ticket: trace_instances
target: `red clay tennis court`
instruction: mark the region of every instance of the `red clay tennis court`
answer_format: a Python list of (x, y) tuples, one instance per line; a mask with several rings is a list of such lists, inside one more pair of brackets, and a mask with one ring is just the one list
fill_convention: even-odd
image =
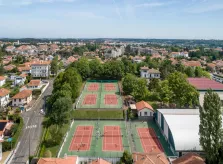
[(87, 89), (89, 91), (98, 91), (99, 89), (99, 84), (97, 83), (93, 83), (89, 84), (89, 85)]
[(118, 104), (118, 100), (116, 95), (114, 94), (106, 94), (104, 98), (104, 104), (107, 105), (117, 105)]
[(104, 126), (104, 130), (103, 145), (103, 151), (123, 151), (122, 137), (120, 127), (118, 126)]
[(95, 94), (89, 94), (84, 97), (83, 105), (95, 105), (96, 103), (97, 95)]
[(137, 128), (137, 131), (140, 138), (141, 143), (145, 153), (149, 153), (154, 152), (159, 153), (164, 152), (163, 148), (156, 135), (155, 131), (151, 128)]
[(93, 126), (79, 126), (77, 127), (71, 142), (69, 149), (69, 151), (86, 151), (90, 150), (91, 141), (93, 129)]
[(112, 83), (107, 83), (103, 86), (105, 87), (105, 91), (116, 91), (116, 86)]

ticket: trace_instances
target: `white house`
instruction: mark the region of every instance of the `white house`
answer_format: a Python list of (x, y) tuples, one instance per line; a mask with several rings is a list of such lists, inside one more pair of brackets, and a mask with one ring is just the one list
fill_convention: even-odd
[(31, 73), (33, 77), (41, 77), (48, 78), (50, 74), (50, 62), (48, 61), (42, 61), (31, 65)]
[(154, 110), (151, 105), (144, 101), (139, 101), (141, 102), (136, 103), (135, 107), (136, 106), (137, 113), (139, 118), (142, 117), (146, 118), (151, 119), (153, 118)]
[(31, 80), (27, 86), (29, 87), (27, 88), (31, 90), (36, 89), (40, 89), (42, 85), (41, 81), (39, 80)]
[(20, 107), (21, 106), (25, 106), (29, 104), (31, 102), (32, 98), (32, 91), (30, 90), (23, 90), (17, 94), (13, 97), (12, 98), (12, 106)]
[(160, 79), (160, 71), (154, 69), (150, 69), (147, 67), (141, 67), (140, 70), (140, 74), (141, 78), (146, 78), (149, 82), (151, 79), (155, 79), (156, 77), (156, 79)]
[(24, 74), (20, 74), (22, 75), (16, 76), (14, 78), (14, 85), (16, 86), (17, 85), (22, 86), (20, 85), (24, 85), (26, 79), (26, 75)]
[(0, 87), (2, 87), (6, 82), (6, 78), (2, 76), (0, 76)]
[(0, 91), (0, 105), (1, 107), (5, 107), (9, 102), (9, 95), (10, 91), (4, 88), (1, 88)]
[(171, 55), (171, 57), (175, 58), (180, 57), (188, 58), (189, 56), (188, 52), (172, 52)]

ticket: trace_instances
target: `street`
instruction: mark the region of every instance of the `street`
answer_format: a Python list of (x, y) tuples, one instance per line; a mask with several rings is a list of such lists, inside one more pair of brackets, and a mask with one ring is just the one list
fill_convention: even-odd
[(8, 162), (13, 164), (16, 163), (26, 163), (29, 157), (29, 155), (35, 155), (36, 151), (40, 141), (42, 130), (42, 124), (43, 118), (44, 118), (42, 114), (40, 114), (40, 109), (44, 109), (45, 103), (45, 97), (51, 95), (53, 88), (53, 82), (51, 79), (48, 87), (30, 111), (24, 112), (23, 111), (22, 116), (24, 121), (24, 125), (23, 130), (21, 134), (21, 137), (19, 141), (18, 146), (16, 150), (13, 158), (11, 162)]

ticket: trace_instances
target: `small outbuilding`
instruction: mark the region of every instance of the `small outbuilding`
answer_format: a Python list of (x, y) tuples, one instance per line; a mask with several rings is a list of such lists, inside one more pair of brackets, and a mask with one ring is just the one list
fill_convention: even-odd
[(149, 119), (153, 119), (154, 111), (154, 110), (150, 104), (144, 101), (139, 101), (141, 102), (137, 102), (135, 105), (136, 107), (136, 111), (138, 115), (139, 120), (140, 118)]

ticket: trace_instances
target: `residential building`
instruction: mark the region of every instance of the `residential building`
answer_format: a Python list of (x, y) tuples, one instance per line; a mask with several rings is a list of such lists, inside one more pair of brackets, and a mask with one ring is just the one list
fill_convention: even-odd
[(12, 98), (12, 106), (20, 107), (21, 106), (25, 106), (29, 104), (32, 100), (32, 91), (30, 90), (23, 90), (17, 94), (13, 97)]
[(166, 155), (164, 154), (166, 153), (145, 153), (135, 152), (132, 154), (133, 160), (133, 164), (168, 164), (170, 163)]
[(24, 74), (28, 74), (31, 73), (31, 67), (27, 66), (21, 66), (23, 67), (18, 67), (18, 71)]
[(181, 57), (188, 58), (189, 56), (188, 52), (172, 52), (171, 55), (171, 57), (176, 58)]
[(201, 106), (203, 106), (204, 98), (204, 96), (207, 90), (210, 89), (211, 89), (218, 94), (222, 102), (223, 100), (223, 84), (207, 78), (189, 78), (187, 79), (190, 84), (196, 88), (199, 93), (199, 102)]
[(12, 83), (16, 86), (19, 86), (24, 85), (24, 84), (26, 80), (26, 76), (28, 75), (24, 74), (19, 75), (21, 76), (15, 76), (14, 79), (14, 83)]
[(1, 88), (0, 91), (0, 105), (1, 107), (5, 107), (9, 102), (9, 95), (10, 91), (4, 88)]
[(136, 56), (132, 58), (132, 62), (136, 63), (140, 63), (144, 61), (146, 58), (145, 56)]
[(99, 158), (97, 159), (87, 163), (88, 164), (111, 164), (111, 163), (101, 158)]
[(39, 164), (76, 164), (80, 163), (78, 161), (78, 157), (76, 156), (68, 156), (70, 157), (58, 158), (40, 158), (38, 162), (36, 163)]
[(35, 89), (40, 89), (42, 85), (41, 81), (39, 80), (32, 80), (28, 83), (27, 87), (28, 85), (28, 89), (32, 90)]
[(138, 114), (138, 118), (141, 119), (139, 118), (153, 119), (154, 110), (150, 104), (144, 101), (139, 101), (141, 102), (137, 102), (135, 105), (137, 114)]
[(201, 67), (201, 63), (198, 61), (184, 61), (186, 62), (182, 62), (183, 65), (187, 67), (193, 67), (191, 68)]
[(4, 76), (0, 76), (0, 87), (2, 87), (6, 82), (6, 78)]
[(205, 164), (205, 160), (200, 156), (198, 154), (189, 152), (189, 153), (186, 154), (180, 157), (173, 161), (172, 160), (172, 164)]
[(145, 78), (149, 81), (148, 82), (152, 79), (160, 79), (160, 71), (154, 69), (150, 69), (147, 67), (141, 67), (140, 70), (140, 74), (141, 78)]
[(12, 53), (15, 49), (15, 47), (13, 46), (7, 46), (5, 49), (6, 52), (8, 52)]
[(33, 77), (39, 77), (48, 78), (50, 74), (50, 61), (41, 61), (39, 62), (33, 63), (31, 66), (31, 73)]

